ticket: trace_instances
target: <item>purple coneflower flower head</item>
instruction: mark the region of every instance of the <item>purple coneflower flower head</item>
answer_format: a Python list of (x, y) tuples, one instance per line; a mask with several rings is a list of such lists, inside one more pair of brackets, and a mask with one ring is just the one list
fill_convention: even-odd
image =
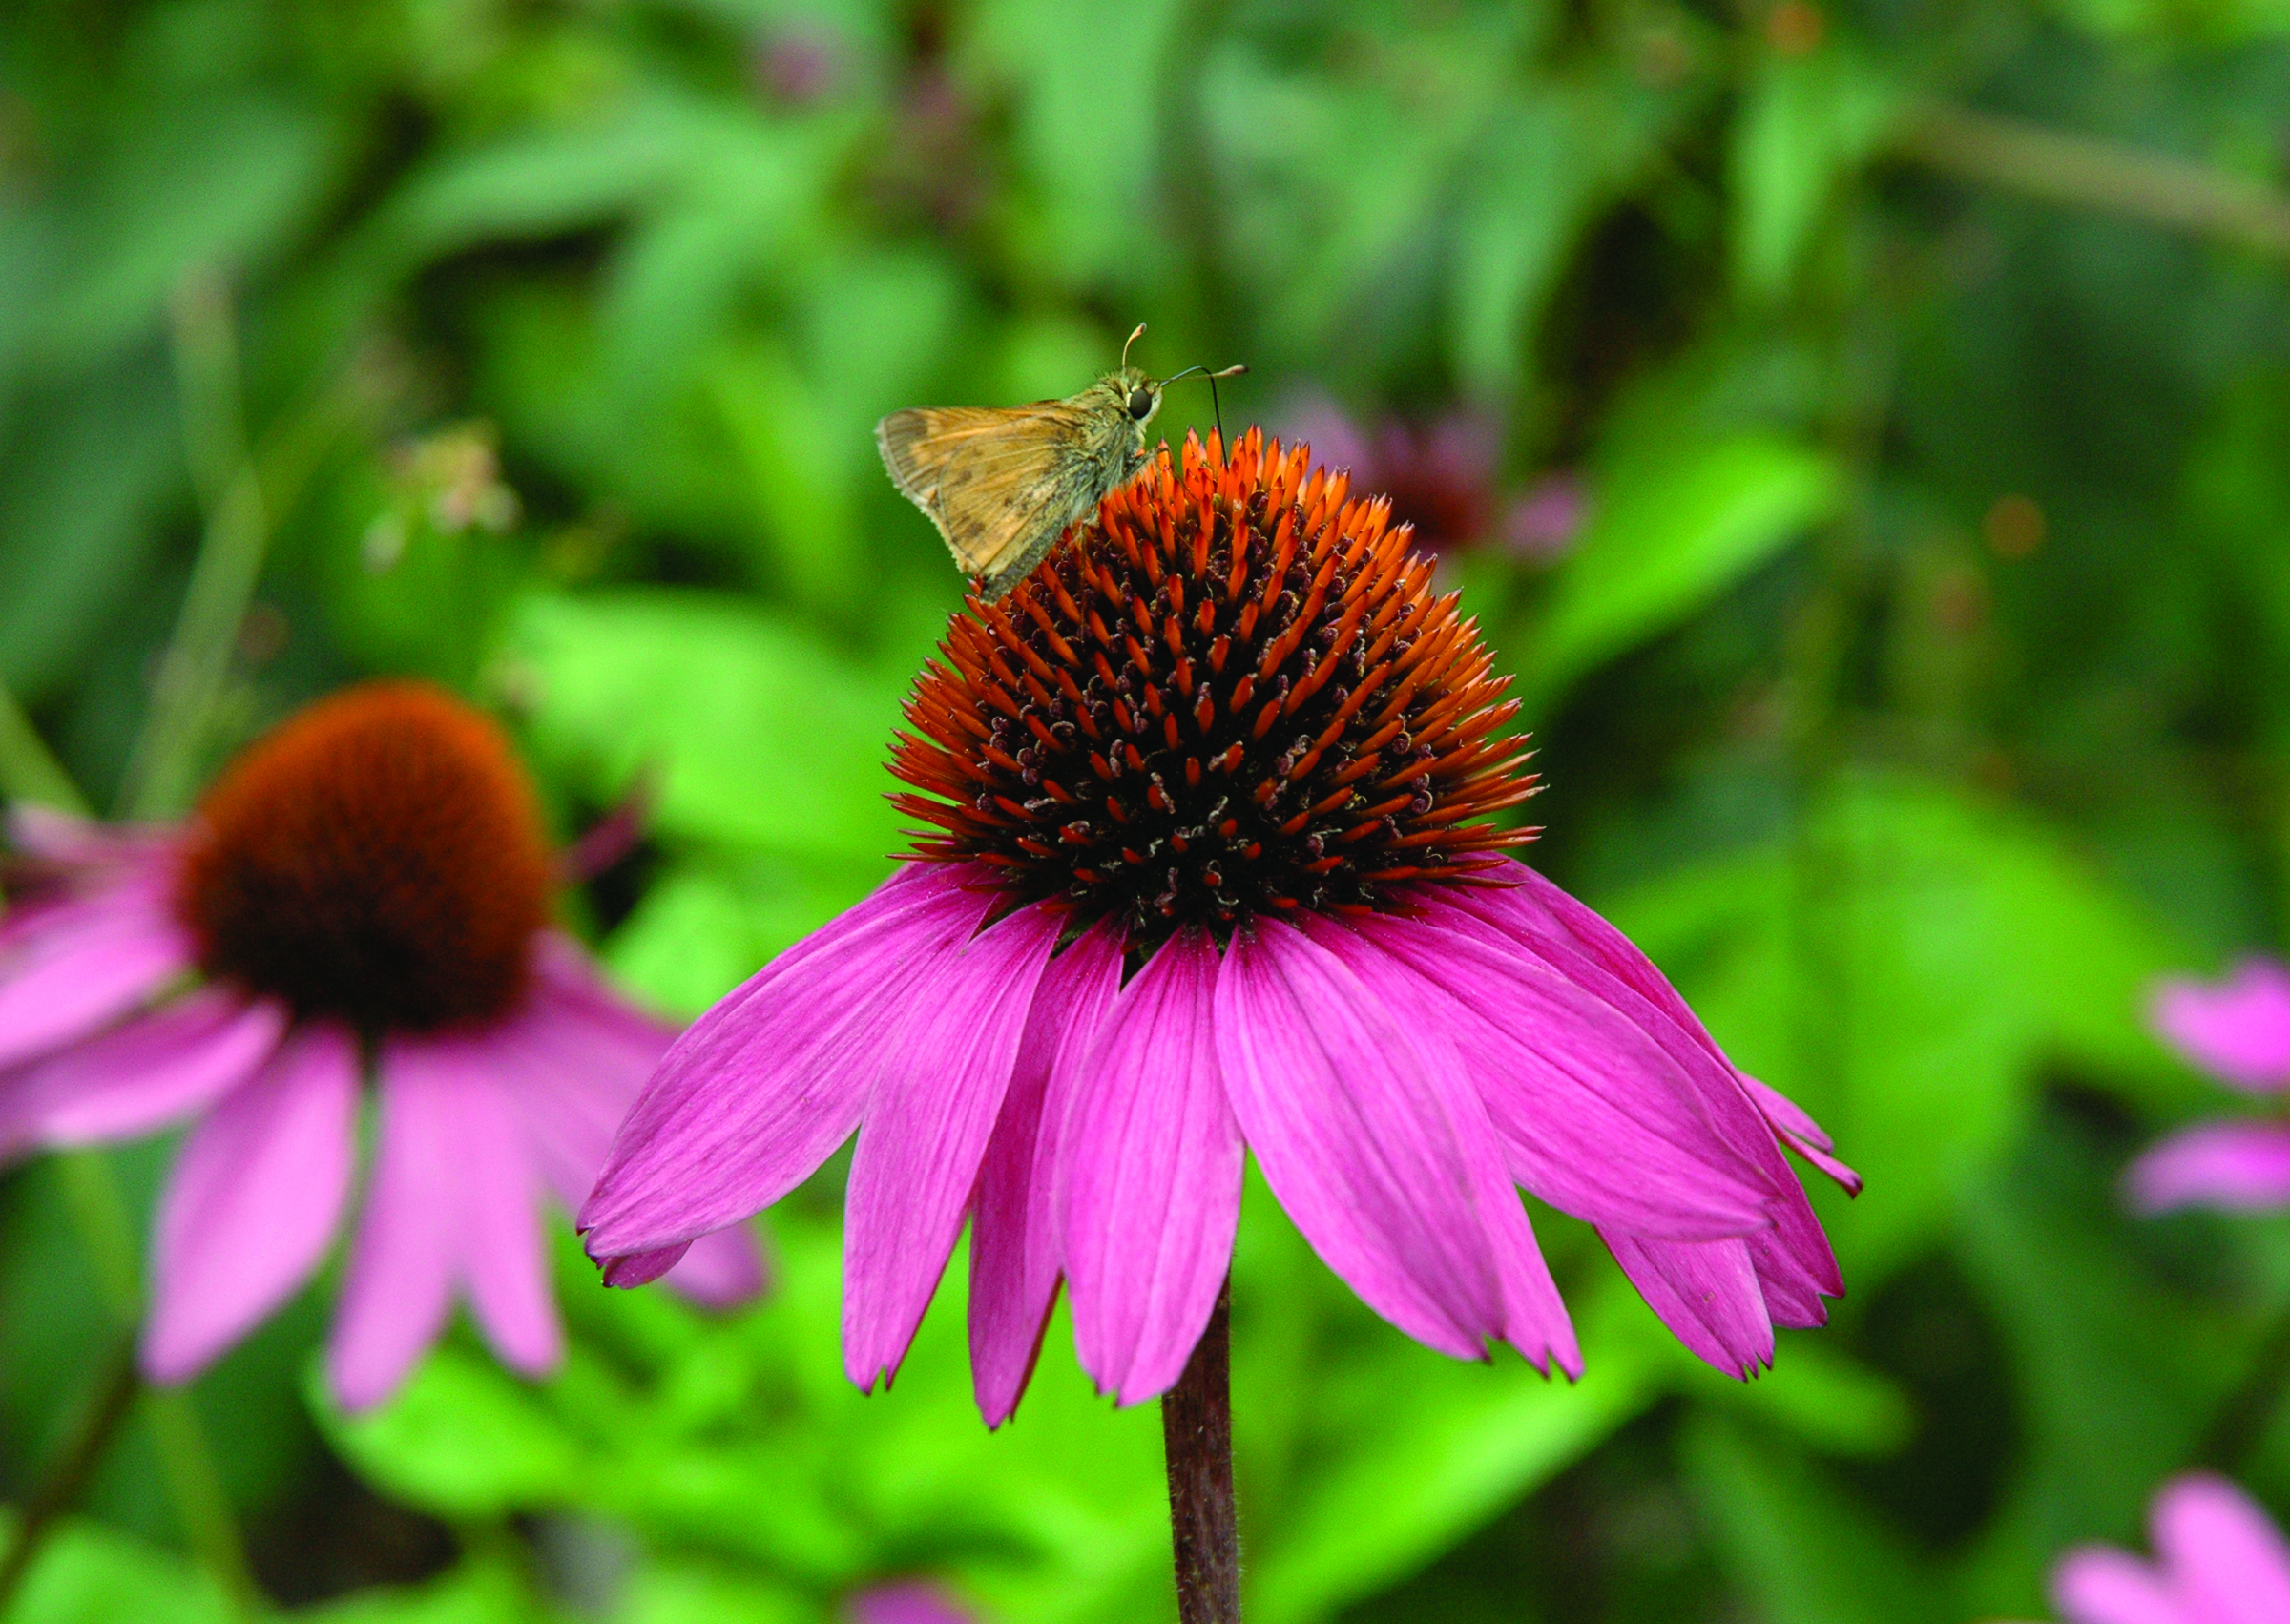
[[(2157, 989), (2150, 1016), (2155, 1031), (2191, 1063), (2246, 1093), (2279, 1096), (2290, 1090), (2290, 969), (2276, 962), (2255, 959), (2244, 961), (2219, 985), (2175, 978)], [(2138, 1157), (2126, 1176), (2133, 1202), (2149, 1213), (2196, 1205), (2237, 1211), (2290, 1205), (2290, 1120), (2277, 1119), (2205, 1122), (2170, 1135)]]
[(864, 1388), (893, 1376), (966, 1219), (971, 1228), (970, 1338), (977, 1402), (997, 1426), (1022, 1394), (1061, 1279), (1086, 1371), (1126, 1405), (1175, 1384), (1218, 1301), (1234, 1243), (1246, 1152), (1318, 1253), (1393, 1325), (1459, 1358), (1506, 1341), (1543, 1368), (1580, 1369), (1575, 1339), (1515, 1187), (1593, 1222), (1656, 1311), (1704, 1359), (1740, 1374), (1772, 1358), (1774, 1325), (1818, 1324), (1841, 1281), (1782, 1145), (1850, 1179), (1809, 1117), (1735, 1069), (1655, 968), (1609, 924), (1508, 855), (1530, 836), (1482, 821), (1532, 792), (1489, 656), (1385, 505), (1251, 431), (1229, 457), (1188, 439), (1178, 468), (1165, 451), (1000, 604), (970, 600), (915, 687), (894, 757), (904, 809), (934, 830), (879, 891), (765, 967), (680, 1038), (623, 1128), (581, 1221), (610, 1280), (642, 1280), (692, 1240), (783, 1197), (857, 1131), (845, 1206), (845, 1370)]
[(1522, 495), (1506, 498), (1500, 487), (1501, 436), (1497, 422), (1486, 412), (1461, 407), (1420, 425), (1388, 418), (1371, 433), (1356, 426), (1331, 400), (1312, 395), (1285, 414), (1298, 438), (1312, 445), (1327, 467), (1349, 470), (1357, 487), (1377, 491), (1389, 502), (1392, 523), (1410, 526), (1415, 547), (1436, 555), (1492, 542), (1522, 557), (1550, 561), (1569, 550), (1583, 524), (1588, 505), (1578, 479), (1553, 472)]
[(850, 1596), (843, 1606), (843, 1624), (977, 1624), (974, 1615), (935, 1585), (918, 1581), (906, 1581), (873, 1587)]
[(2261, 1509), (2230, 1481), (2203, 1472), (2174, 1478), (2157, 1493), (2150, 1511), (2150, 1536), (2156, 1556), (2151, 1563), (2119, 1549), (2101, 1546), (2081, 1547), (2064, 1555), (2051, 1574), (2051, 1602), (2066, 1624), (2278, 1624), (2290, 1618), (2290, 1547)]
[[(392, 682), (357, 686), (305, 708), (242, 754), (183, 825), (118, 831), (24, 808), (12, 820), (28, 898), (0, 924), (0, 1141), (9, 1147), (94, 1145), (191, 1123), (157, 1202), (141, 1363), (156, 1383), (189, 1381), (295, 1293), (325, 1260), (353, 1198), (364, 1074), (375, 1076), (379, 1124), (326, 1359), (335, 1393), (353, 1409), (385, 1399), (441, 1331), (458, 1296), (505, 1364), (536, 1376), (558, 1364), (562, 1336), (550, 1282), (541, 1211), (552, 1197), (571, 1207), (587, 1193), (616, 1123), (675, 1034), (607, 990), (578, 945), (548, 923), (553, 870), (531, 786), (496, 725), (456, 698), (426, 684)], [(687, 1263), (680, 1280), (702, 1301), (729, 1303), (760, 1288), (760, 1261), (747, 1234), (728, 1231)]]

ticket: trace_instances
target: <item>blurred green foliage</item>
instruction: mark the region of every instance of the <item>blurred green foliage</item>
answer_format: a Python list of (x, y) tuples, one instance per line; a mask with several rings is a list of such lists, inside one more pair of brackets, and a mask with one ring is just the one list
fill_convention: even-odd
[[(1537, 1214), (1590, 1360), (1579, 1385), (1443, 1361), (1373, 1321), (1252, 1187), (1237, 1265), (1235, 1366), (1252, 1618), (1889, 1623), (2033, 1614), (2059, 1544), (2129, 1533), (2153, 1482), (2206, 1448), (2290, 1510), (2290, 1420), (2217, 1439), (2290, 1303), (2290, 1223), (2124, 1218), (2113, 1183), (2128, 1154), (2211, 1097), (2141, 1033), (2137, 1007), (2155, 974), (2290, 944), (2290, 10), (2272, 0), (1601, 0), (1074, 5), (1066, 0), (17, 0), (0, 12), (0, 673), (37, 733), (0, 714), (0, 790), (52, 794), (43, 739), (98, 805), (171, 794), (130, 752), (202, 545), (260, 565), (249, 602), (225, 593), (216, 700), (184, 743), (189, 781), (304, 697), (366, 672), (419, 672), (461, 687), (513, 720), (567, 838), (635, 792), (653, 807), (648, 840), (574, 901), (616, 972), (662, 1009), (688, 1015), (878, 881), (900, 836), (882, 762), (905, 687), (960, 593), (938, 541), (881, 477), (868, 430), (890, 407), (1070, 393), (1146, 318), (1145, 364), (1251, 363), (1222, 398), (1228, 427), (1334, 400), (1364, 428), (1472, 411), (1501, 434), (1489, 496), (1578, 490), (1584, 516), (1523, 548), (1495, 533), (1441, 558), (1500, 652), (1543, 743), (1542, 864), (1642, 940), (1740, 1060), (1811, 1108), (1870, 1180), (1857, 1204), (1819, 1191), (1853, 1295), (1756, 1384), (1726, 1384), (1675, 1347), (1579, 1225)], [(751, 1314), (711, 1321), (654, 1293), (606, 1295), (566, 1242), (567, 1370), (534, 1388), (451, 1342), (381, 1415), (341, 1418), (307, 1377), (324, 1287), (232, 1356), (195, 1393), (269, 1593), (325, 1624), (822, 1621), (871, 1579), (938, 1574), (995, 1618), (1111, 1624), (1169, 1614), (1155, 1422), (1093, 1397), (1055, 1327), (1017, 1421), (989, 1436), (968, 1405), (959, 1257), (894, 1393), (862, 1399), (839, 1374), (834, 1171), (772, 1215), (781, 1289)], [(71, 1427), (108, 1321), (52, 1166), (0, 1185), (0, 1479), (22, 1495)], [(20, 1624), (223, 1619), (131, 1429), (12, 1611)], [(1171, 400), (1166, 431), (1207, 423), (1206, 391)], [(140, 1211), (159, 1148), (122, 1158)]]

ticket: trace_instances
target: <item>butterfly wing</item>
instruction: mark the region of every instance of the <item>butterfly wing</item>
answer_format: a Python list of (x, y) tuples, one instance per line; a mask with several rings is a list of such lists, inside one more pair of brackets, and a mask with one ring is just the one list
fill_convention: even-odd
[(964, 571), (984, 579), (989, 595), (997, 596), (1033, 566), (1074, 516), (1077, 440), (1086, 424), (1073, 402), (1047, 401), (1013, 408), (907, 408), (883, 419), (877, 429), (878, 448), (894, 485), (931, 518)]

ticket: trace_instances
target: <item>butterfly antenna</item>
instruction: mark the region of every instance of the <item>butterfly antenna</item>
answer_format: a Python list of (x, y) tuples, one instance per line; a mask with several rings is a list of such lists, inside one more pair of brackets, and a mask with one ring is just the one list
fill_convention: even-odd
[(1202, 374), (1209, 383), (1212, 392), (1212, 406), (1219, 441), (1223, 439), (1220, 415), (1220, 408), (1216, 385), (1218, 380), (1245, 374), (1248, 369), (1245, 364), (1238, 364), (1211, 373), (1200, 365), (1193, 365), (1160, 382), (1159, 387), (1165, 389), (1168, 385), (1196, 374)]
[(1130, 349), (1138, 337), (1146, 331), (1146, 323), (1140, 322), (1133, 330), (1125, 342), (1121, 355), (1120, 367), (1125, 370), (1127, 366), (1127, 358)]

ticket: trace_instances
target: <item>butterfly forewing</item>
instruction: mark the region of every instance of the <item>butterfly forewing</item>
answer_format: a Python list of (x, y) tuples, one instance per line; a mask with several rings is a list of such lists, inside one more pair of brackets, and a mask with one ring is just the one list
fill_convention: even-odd
[(964, 571), (985, 580), (994, 595), (1032, 566), (1072, 518), (1073, 496), (1060, 471), (1071, 465), (1071, 442), (1081, 427), (1080, 415), (1070, 402), (1047, 401), (1013, 408), (911, 408), (892, 414), (878, 425), (878, 440), (885, 466), (897, 487), (932, 519)]

